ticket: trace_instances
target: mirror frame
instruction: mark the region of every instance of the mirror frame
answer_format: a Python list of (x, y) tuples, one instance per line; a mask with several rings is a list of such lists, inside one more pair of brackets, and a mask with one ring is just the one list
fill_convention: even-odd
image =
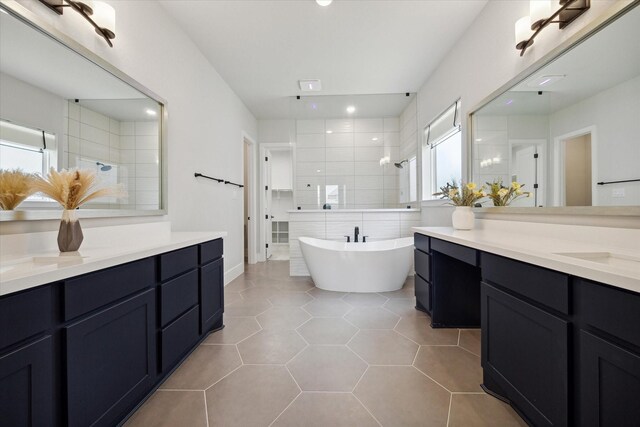
[[(100, 209), (82, 209), (78, 210), (80, 218), (104, 218), (157, 216), (168, 215), (168, 165), (166, 160), (168, 156), (168, 133), (167, 129), (168, 113), (167, 101), (129, 76), (113, 65), (65, 34), (54, 28), (43, 19), (14, 0), (0, 0), (0, 5), (13, 17), (46, 36), (51, 38), (92, 63), (160, 104), (161, 112), (159, 116), (160, 122), (159, 154), (160, 186), (159, 208), (154, 210)], [(0, 211), (0, 222), (40, 220), (60, 220), (62, 209), (34, 209), (30, 210)]]
[[(473, 116), (476, 112), (509, 90), (547, 65), (574, 48), (611, 24), (623, 15), (636, 7), (640, 7), (640, 0), (635, 0), (629, 3), (618, 2), (610, 7), (607, 11), (592, 21), (573, 35), (497, 89), (491, 93), (470, 110), (467, 116), (466, 123), (468, 131), (466, 145), (468, 155), (466, 169), (467, 177), (472, 177), (473, 151)], [(571, 207), (490, 207), (474, 208), (474, 212), (505, 215), (510, 214), (571, 215), (610, 216), (640, 216), (640, 206), (593, 206)]]

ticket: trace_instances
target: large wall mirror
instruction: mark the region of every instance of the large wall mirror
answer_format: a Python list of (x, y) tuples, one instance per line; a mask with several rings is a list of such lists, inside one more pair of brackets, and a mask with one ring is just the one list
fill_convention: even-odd
[[(636, 7), (611, 20), (587, 37), (472, 113), (471, 174), (473, 181), (483, 183), (501, 180), (506, 184), (516, 181), (525, 184), (524, 189), (533, 193), (532, 197), (519, 199), (511, 206), (528, 207), (564, 207), (555, 212), (595, 212), (595, 208), (574, 208), (579, 207), (619, 207), (640, 206), (640, 94), (640, 7)], [(617, 209), (616, 214), (623, 214), (625, 210)], [(605, 208), (602, 213), (615, 211)]]
[(305, 96), (291, 98), (287, 118), (295, 120), (295, 160), (294, 164), (295, 194), (294, 206), (303, 209), (393, 209), (417, 206), (417, 170), (416, 95), (411, 93), (390, 94)]
[[(98, 217), (163, 214), (166, 209), (163, 194), (162, 142), (166, 131), (165, 102), (122, 73), (73, 42), (61, 43), (65, 38), (27, 18), (28, 13), (1, 5), (0, 22), (0, 149), (0, 169), (17, 169), (43, 175), (51, 168), (60, 169), (84, 168), (94, 170), (100, 182), (106, 185), (121, 184), (127, 193), (124, 197), (98, 199), (83, 206), (81, 216)], [(28, 198), (14, 211), (1, 211), (0, 220), (47, 219), (59, 218), (58, 204), (36, 194)]]

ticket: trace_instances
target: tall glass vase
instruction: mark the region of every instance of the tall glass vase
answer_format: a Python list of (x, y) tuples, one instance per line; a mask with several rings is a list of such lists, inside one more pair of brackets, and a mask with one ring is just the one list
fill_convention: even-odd
[(72, 252), (78, 250), (83, 240), (83, 234), (77, 214), (77, 211), (73, 210), (64, 210), (60, 224), (59, 232), (57, 241), (60, 252)]

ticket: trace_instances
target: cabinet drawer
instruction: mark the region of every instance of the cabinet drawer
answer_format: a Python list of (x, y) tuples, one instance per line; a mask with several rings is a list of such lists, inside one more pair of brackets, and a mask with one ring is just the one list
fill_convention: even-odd
[(494, 284), (501, 286), (565, 314), (569, 314), (569, 277), (565, 274), (487, 253), (481, 252), (481, 266), (483, 279)]
[(414, 244), (415, 248), (420, 250), (426, 253), (430, 253), (430, 239), (429, 237), (419, 233), (414, 233)]
[(640, 348), (640, 295), (619, 289), (614, 288), (583, 279), (574, 279), (574, 286), (579, 287), (576, 291), (578, 295), (578, 311), (583, 321), (588, 324), (628, 342)]
[(201, 333), (203, 334), (217, 326), (221, 321), (224, 308), (224, 258), (219, 259), (200, 268), (200, 283)]
[(414, 264), (416, 273), (421, 276), (424, 280), (431, 281), (430, 270), (430, 255), (421, 251), (416, 249), (414, 252)]
[(166, 372), (190, 350), (199, 337), (199, 307), (197, 306), (187, 312), (161, 331), (161, 368), (162, 372)]
[(53, 320), (52, 317), (54, 313), (52, 299), (53, 285), (49, 285), (32, 290), (0, 299), (0, 334), (0, 349), (7, 347), (20, 341), (50, 328)]
[(161, 304), (160, 313), (161, 311), (161, 324), (163, 327), (191, 307), (198, 303), (198, 271), (194, 270), (188, 273), (162, 284), (160, 288)]
[(198, 263), (198, 246), (192, 246), (186, 248), (160, 255), (160, 280), (164, 281), (197, 267)]
[(415, 292), (417, 307), (431, 314), (431, 287), (430, 283), (424, 280), (418, 275), (416, 275), (414, 281), (415, 279)]
[(223, 239), (217, 239), (199, 245), (200, 252), (200, 256), (199, 261), (201, 265), (205, 264), (219, 258), (223, 255)]
[(436, 251), (477, 267), (477, 252), (475, 249), (440, 240), (436, 239), (431, 239), (430, 246), (432, 251)]
[(147, 258), (142, 260), (103, 270), (65, 281), (64, 286), (64, 317), (66, 321), (78, 316), (154, 285), (156, 281), (156, 267), (155, 258)]

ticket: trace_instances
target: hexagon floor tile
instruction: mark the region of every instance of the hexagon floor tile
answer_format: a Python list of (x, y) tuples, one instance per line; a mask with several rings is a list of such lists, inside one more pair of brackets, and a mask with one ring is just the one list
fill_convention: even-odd
[(260, 314), (268, 309), (272, 306), (267, 300), (241, 300), (225, 306), (225, 317), (230, 316), (255, 316)]
[(313, 298), (305, 292), (291, 292), (281, 291), (281, 292), (270, 297), (269, 296), (269, 301), (275, 306), (282, 306), (299, 307), (311, 301)]
[(206, 396), (209, 422), (210, 426), (268, 426), (293, 400), (301, 392), (285, 367), (272, 365), (250, 366), (244, 365), (206, 391)]
[(393, 329), (400, 319), (401, 317), (381, 307), (356, 307), (346, 315), (345, 319), (360, 329)]
[(403, 317), (395, 328), (395, 330), (410, 339), (421, 345), (457, 345), (458, 339), (458, 329), (434, 329), (430, 327), (430, 321), (428, 317), (423, 317), (418, 316), (414, 317)]
[(401, 299), (391, 299), (384, 304), (383, 307), (402, 317), (427, 317), (427, 314), (415, 308), (415, 298), (403, 298)]
[(348, 303), (354, 306), (382, 306), (388, 299), (378, 294), (372, 293), (352, 293), (344, 296), (343, 300)]
[(482, 370), (479, 357), (457, 346), (421, 346), (414, 364), (417, 368), (452, 392), (478, 392), (482, 391), (480, 385), (482, 382)]
[(346, 292), (328, 291), (315, 287), (310, 289), (307, 293), (315, 298), (320, 299), (339, 299), (344, 297), (347, 293)]
[(296, 307), (272, 307), (258, 316), (257, 319), (263, 329), (278, 329), (282, 330), (289, 329), (295, 329), (312, 317), (307, 312), (300, 308)]
[(263, 330), (237, 345), (244, 364), (285, 364), (303, 349), (306, 345), (305, 341), (293, 330)]
[(333, 344), (337, 345), (342, 344), (346, 344), (356, 333), (358, 329), (341, 318), (313, 318), (297, 329), (298, 331), (309, 344), (322, 344), (329, 345)]
[(226, 326), (222, 329), (212, 333), (205, 339), (204, 344), (236, 344), (241, 341), (260, 330), (260, 326), (254, 317), (226, 317), (224, 322)]
[(460, 329), (459, 345), (464, 348), (473, 353), (481, 357), (481, 329)]
[(522, 420), (509, 405), (487, 394), (454, 394), (452, 397), (451, 407), (448, 427), (489, 427), (493, 426), (508, 427), (524, 427), (528, 424)]
[(351, 341), (348, 346), (368, 363), (372, 365), (412, 365), (419, 347), (418, 345), (394, 331), (390, 330), (361, 330)]
[(303, 306), (303, 309), (315, 317), (341, 317), (354, 308), (340, 299), (330, 298), (320, 298), (315, 300), (314, 300)]
[(167, 391), (159, 390), (154, 393), (132, 417), (123, 425), (127, 427), (146, 427), (150, 426), (165, 427), (170, 427), (184, 425), (196, 427), (207, 427), (205, 400), (204, 393), (200, 391)]
[(200, 345), (165, 382), (161, 385), (160, 389), (171, 389), (204, 390), (231, 372), (242, 364), (241, 360), (236, 347), (232, 345)]
[(446, 425), (451, 394), (424, 375), (415, 375), (419, 372), (413, 367), (371, 366), (367, 371), (354, 391), (355, 395), (376, 418), (384, 426), (400, 426), (407, 427), (442, 426)]
[(303, 392), (296, 399), (278, 418), (273, 424), (274, 427), (298, 427), (302, 426), (309, 427), (375, 427), (380, 426), (371, 415), (351, 393), (325, 393)]
[(324, 391), (351, 392), (368, 366), (350, 350), (344, 346), (309, 346), (291, 361), (287, 365), (292, 374), (303, 391)]

